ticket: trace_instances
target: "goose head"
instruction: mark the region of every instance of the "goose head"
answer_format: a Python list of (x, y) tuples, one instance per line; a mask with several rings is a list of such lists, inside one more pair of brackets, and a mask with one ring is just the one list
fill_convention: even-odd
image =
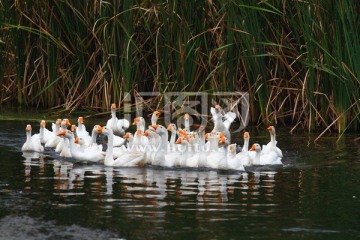
[(40, 127), (45, 128), (46, 127), (46, 123), (45, 120), (41, 120), (40, 125)]
[(188, 143), (189, 143), (187, 138), (183, 136), (179, 137), (175, 143), (177, 144), (184, 145), (188, 145)]
[(158, 124), (156, 125), (152, 125), (150, 126), (154, 128), (156, 133), (160, 135), (168, 134), (167, 133), (167, 129), (163, 126)]
[(236, 153), (236, 144), (231, 144), (226, 148), (228, 148), (228, 152), (231, 153)]
[(227, 138), (224, 136), (220, 138), (218, 142), (219, 144), (219, 146), (224, 146), (224, 147), (228, 146), (229, 142)]
[(260, 153), (261, 151), (261, 146), (257, 143), (255, 143), (255, 145), (254, 143), (250, 149), (250, 151), (255, 151), (256, 153)]
[(26, 132), (30, 132), (31, 134), (32, 128), (30, 124), (29, 123), (26, 127)]
[(96, 130), (98, 134), (104, 133), (103, 132), (104, 128), (106, 128), (107, 131), (109, 131), (109, 128), (105, 127), (102, 127), (100, 125), (96, 125)]
[(275, 135), (275, 127), (274, 126), (270, 126), (266, 129), (271, 133), (269, 134)]
[(78, 120), (78, 124), (83, 124), (84, 122), (83, 117), (79, 117)]
[(161, 114), (159, 111), (154, 111), (151, 118), (151, 123), (152, 125), (156, 125), (157, 123), (157, 121)]
[(133, 139), (133, 134), (131, 133), (126, 133), (123, 137), (125, 139), (129, 139), (127, 140)]
[(176, 132), (177, 129), (175, 124), (173, 123), (169, 123), (171, 124), (168, 124), (167, 130), (173, 133), (177, 133)]

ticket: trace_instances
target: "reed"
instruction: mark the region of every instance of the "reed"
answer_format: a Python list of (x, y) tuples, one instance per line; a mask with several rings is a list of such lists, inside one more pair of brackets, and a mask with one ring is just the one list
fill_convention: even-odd
[(251, 98), (251, 123), (281, 123), (310, 130), (335, 130), (342, 133), (349, 129), (355, 130), (359, 129), (360, 95), (359, 83), (360, 60), (359, 17), (360, 3), (349, 0), (313, 1), (257, 1), (251, 4), (246, 1), (221, 1), (217, 0), (197, 1), (179, 1), (173, 0), (139, 1), (121, 0), (111, 1), (44, 1), (26, 0), (22, 1), (2, 1), (0, 11), (0, 47), (2, 63), (0, 67), (1, 104), (63, 109), (70, 111), (86, 108), (102, 111), (110, 106), (111, 101), (121, 105), (126, 93), (184, 91), (215, 93), (219, 91), (248, 91)]

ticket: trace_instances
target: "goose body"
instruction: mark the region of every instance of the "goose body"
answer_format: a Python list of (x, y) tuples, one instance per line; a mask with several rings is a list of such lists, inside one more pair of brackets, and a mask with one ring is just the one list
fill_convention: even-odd
[(250, 150), (251, 151), (255, 151), (255, 155), (250, 157), (253, 165), (282, 165), (282, 163), (281, 159), (277, 154), (276, 152), (272, 151), (271, 151), (267, 153), (261, 153), (261, 147), (259, 144), (255, 143), (256, 144), (253, 144)]
[(245, 169), (242, 163), (242, 159), (236, 154), (236, 144), (230, 144), (228, 147), (227, 158), (226, 156), (227, 165), (227, 169), (235, 170), (240, 171), (245, 171)]
[(103, 127), (102, 129), (102, 133), (106, 135), (108, 138), (108, 148), (106, 152), (105, 160), (104, 161), (104, 165), (109, 166), (123, 166), (128, 167), (139, 166), (143, 166), (144, 164), (144, 159), (145, 153), (140, 151), (135, 150), (135, 148), (132, 149), (121, 156), (115, 159), (114, 160), (113, 149), (113, 132), (111, 128)]
[(277, 145), (276, 136), (275, 128), (274, 126), (270, 126), (267, 128), (270, 134), (270, 141), (267, 145), (263, 146), (262, 154), (269, 154), (270, 152), (274, 152), (278, 157), (282, 158), (283, 156), (282, 151), (275, 145)]
[(250, 136), (248, 132), (244, 132), (244, 144), (242, 148), (241, 152), (239, 152), (236, 156), (241, 159), (242, 165), (246, 166), (250, 166), (251, 165), (250, 156), (249, 158), (249, 153), (248, 148), (249, 150), (249, 144)]
[(111, 117), (107, 122), (106, 127), (111, 128), (113, 132), (113, 134), (120, 136), (122, 136), (125, 134), (125, 130), (128, 128), (129, 128), (130, 123), (129, 122), (127, 119), (118, 119), (116, 116), (116, 105), (114, 102), (111, 106)]
[(52, 132), (47, 142), (46, 141), (45, 147), (54, 148), (58, 145), (61, 140), (62, 139), (58, 136), (56, 135), (59, 133), (60, 127), (62, 121), (61, 119), (57, 119), (55, 123), (52, 123)]
[(32, 137), (31, 134), (32, 128), (30, 124), (29, 123), (26, 127), (26, 140), (21, 149), (24, 152), (43, 152), (44, 150), (43, 146), (41, 144), (39, 136), (36, 136)]
[(52, 132), (47, 129), (46, 128), (46, 124), (45, 120), (41, 120), (40, 125), (39, 133), (38, 134), (34, 134), (33, 137), (39, 137), (41, 144), (46, 144), (52, 137)]
[(66, 138), (69, 139), (70, 151), (72, 158), (77, 161), (96, 162), (100, 162), (104, 161), (105, 157), (105, 152), (99, 151), (86, 151), (82, 152), (77, 149), (74, 141), (74, 137), (72, 133), (70, 131), (66, 130), (61, 130), (58, 135)]

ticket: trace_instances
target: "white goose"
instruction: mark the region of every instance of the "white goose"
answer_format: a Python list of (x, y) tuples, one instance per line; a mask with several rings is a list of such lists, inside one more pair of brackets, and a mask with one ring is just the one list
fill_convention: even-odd
[(200, 155), (199, 148), (199, 138), (198, 134), (194, 132), (189, 134), (188, 139), (189, 144), (188, 147), (188, 151), (189, 157), (187, 157), (185, 164), (186, 167), (197, 168), (199, 164)]
[(179, 153), (180, 153), (176, 160), (175, 158), (174, 164), (175, 166), (184, 167), (186, 166), (186, 163), (189, 157), (189, 145), (188, 138), (185, 136), (181, 136), (177, 139), (176, 144), (180, 144)]
[(275, 151), (269, 151), (268, 153), (262, 154), (261, 151), (261, 147), (259, 144), (255, 143), (256, 144), (253, 144), (250, 150), (251, 151), (255, 151), (255, 156), (252, 156), (250, 155), (251, 160), (253, 165), (282, 165), (281, 159), (277, 154)]
[(62, 121), (61, 119), (57, 119), (55, 123), (52, 123), (52, 133), (49, 138), (44, 147), (55, 148), (61, 140), (61, 138), (56, 135), (59, 133), (60, 127)]
[(140, 131), (145, 132), (145, 121), (143, 117), (136, 117), (134, 120), (133, 125), (136, 125), (137, 126), (137, 130), (142, 130)]
[(137, 130), (135, 131), (140, 131), (141, 133), (141, 135), (137, 135), (140, 137), (138, 138), (137, 139), (135, 134), (134, 138), (135, 137), (134, 141), (134, 145), (139, 145), (145, 148), (149, 143), (149, 139), (145, 136), (142, 134), (145, 133), (145, 121), (143, 117), (138, 117), (134, 119), (133, 125), (135, 125), (137, 126)]
[(106, 126), (107, 127), (112, 129), (113, 133), (117, 135), (122, 136), (125, 134), (125, 130), (128, 128), (129, 128), (130, 123), (129, 122), (127, 119), (118, 119), (116, 116), (116, 105), (114, 102), (111, 106), (111, 119), (108, 120)]
[(231, 124), (234, 120), (236, 118), (236, 114), (232, 112), (228, 112), (225, 116), (226, 119), (223, 123), (223, 116), (221, 112), (222, 110), (220, 106), (218, 105), (216, 105), (210, 109), (212, 116), (214, 124), (214, 127), (213, 132), (222, 132), (228, 140), (229, 141), (231, 141), (231, 135), (229, 129)]
[(275, 128), (274, 126), (270, 126), (267, 128), (270, 134), (270, 141), (267, 145), (263, 146), (262, 154), (267, 154), (272, 151), (276, 153), (278, 157), (282, 158), (283, 156), (282, 151), (275, 145), (277, 145), (276, 136)]
[(242, 165), (246, 166), (250, 166), (251, 165), (250, 156), (249, 158), (249, 153), (248, 148), (249, 150), (249, 144), (250, 136), (248, 132), (244, 132), (243, 139), (244, 137), (244, 144), (241, 151), (237, 155), (237, 157), (241, 159)]
[(184, 116), (184, 129), (186, 132), (190, 132), (190, 116), (187, 112)]
[(227, 155), (226, 159), (227, 163), (227, 169), (235, 170), (240, 171), (245, 171), (244, 167), (242, 163), (242, 159), (236, 153), (236, 144), (230, 144), (228, 147)]
[(86, 145), (90, 145), (89, 144), (91, 140), (91, 137), (89, 133), (86, 129), (86, 126), (84, 125), (84, 121), (83, 117), (79, 117), (78, 120), (78, 125), (76, 129), (76, 130), (78, 137), (83, 138), (83, 141), (84, 139)]
[(62, 148), (59, 155), (62, 157), (64, 157), (68, 158), (72, 157), (70, 150), (70, 146), (69, 139), (64, 139), (62, 146)]
[[(100, 162), (104, 161), (106, 153), (101, 151), (86, 151), (82, 152), (77, 150), (74, 140), (74, 138), (73, 133), (67, 130), (61, 130), (58, 135), (64, 137), (68, 139), (70, 144), (70, 150), (72, 158), (77, 161), (96, 162)], [(103, 129), (99, 129), (100, 132)]]
[[(226, 151), (223, 150), (223, 148), (219, 148), (219, 141), (224, 142), (225, 142), (225, 137), (221, 134), (211, 133), (209, 133), (205, 135), (205, 139), (209, 140), (210, 146), (208, 153), (207, 151), (206, 158), (206, 167), (212, 168), (214, 169), (218, 169), (219, 167), (220, 162), (223, 161), (226, 156)], [(204, 161), (202, 156), (201, 158), (203, 162)]]
[(140, 151), (136, 151), (135, 148), (134, 148), (128, 152), (124, 153), (121, 157), (114, 159), (113, 154), (113, 132), (111, 128), (105, 127), (102, 128), (102, 133), (108, 137), (108, 146), (104, 162), (104, 165), (109, 166), (124, 166), (128, 167), (139, 166), (144, 166), (145, 163), (144, 160), (145, 153)]
[(32, 137), (31, 134), (32, 128), (30, 124), (29, 123), (26, 127), (26, 140), (21, 149), (24, 152), (43, 152), (44, 150), (43, 146), (41, 144), (40, 139), (38, 136)]
[(178, 162), (178, 157), (179, 159), (180, 153), (178, 152), (168, 152), (168, 132), (166, 128), (164, 126), (160, 125), (152, 125), (151, 127), (155, 129), (156, 135), (157, 133), (160, 137), (158, 144), (158, 146), (153, 150), (156, 151), (152, 154), (151, 159), (152, 157), (151, 162), (153, 165), (156, 165), (164, 167), (171, 167), (175, 166)]
[(160, 117), (161, 113), (158, 111), (154, 111), (151, 118), (151, 125), (157, 125), (158, 118)]
[(199, 142), (199, 146), (202, 151), (203, 149), (203, 148), (205, 145), (205, 126), (203, 125), (201, 125), (198, 130)]
[(38, 136), (40, 138), (40, 142), (43, 144), (46, 144), (48, 140), (49, 141), (52, 137), (52, 132), (47, 129), (46, 128), (46, 124), (45, 120), (41, 120), (40, 125), (40, 129), (38, 134), (34, 134), (33, 136)]
[[(72, 125), (68, 119), (64, 119), (61, 121), (60, 128), (59, 132), (65, 130), (67, 130), (67, 127)], [(62, 138), (56, 146), (54, 151), (60, 153), (62, 151), (64, 143), (65, 140), (66, 142), (66, 139)], [(67, 144), (66, 144), (67, 146), (69, 145)]]
[(169, 123), (171, 124), (168, 124), (167, 130), (171, 132), (171, 134), (169, 144), (169, 151), (174, 151), (174, 153), (177, 149), (176, 145), (175, 145), (177, 133), (177, 128), (175, 124), (173, 123)]

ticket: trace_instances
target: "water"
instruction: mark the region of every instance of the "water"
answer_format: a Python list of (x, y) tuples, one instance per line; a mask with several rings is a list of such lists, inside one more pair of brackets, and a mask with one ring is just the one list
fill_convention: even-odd
[[(360, 236), (359, 220), (360, 216), (360, 143), (349, 137), (339, 144), (335, 144), (336, 138), (325, 138), (318, 144), (308, 146), (308, 139), (304, 136), (290, 136), (286, 131), (281, 133), (277, 140), (284, 153), (284, 167), (271, 167), (252, 168), (244, 172), (214, 171), (207, 170), (144, 168), (115, 168), (94, 164), (80, 164), (60, 157), (51, 150), (37, 156), (22, 153), (20, 149), (25, 139), (25, 127), (27, 123), (15, 121), (0, 121), (0, 223), (0, 239), (354, 239)], [(267, 138), (252, 136), (251, 142), (267, 143)], [(37, 131), (37, 122), (33, 128)]]

